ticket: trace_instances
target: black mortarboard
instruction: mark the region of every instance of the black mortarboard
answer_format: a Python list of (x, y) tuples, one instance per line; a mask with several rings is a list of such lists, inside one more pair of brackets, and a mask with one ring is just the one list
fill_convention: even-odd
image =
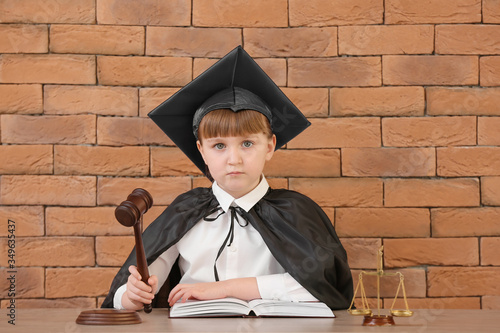
[(242, 110), (253, 110), (263, 113), (270, 120), (273, 132), (277, 138), (276, 149), (280, 148), (311, 124), (298, 109), (248, 54), (242, 47), (238, 46), (218, 61), (199, 76), (153, 110), (148, 115), (167, 135), (195, 164), (201, 171), (205, 173), (205, 164), (196, 146), (196, 139), (197, 127), (203, 116), (210, 111), (220, 108), (227, 108), (236, 112)]

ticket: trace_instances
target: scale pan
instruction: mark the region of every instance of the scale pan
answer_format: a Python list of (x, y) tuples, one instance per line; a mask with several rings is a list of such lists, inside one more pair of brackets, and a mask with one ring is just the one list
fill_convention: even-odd
[(351, 309), (349, 311), (351, 315), (368, 315), (368, 316), (372, 315), (372, 311), (369, 309)]
[(396, 317), (409, 317), (413, 315), (413, 311), (407, 310), (391, 310), (391, 314)]

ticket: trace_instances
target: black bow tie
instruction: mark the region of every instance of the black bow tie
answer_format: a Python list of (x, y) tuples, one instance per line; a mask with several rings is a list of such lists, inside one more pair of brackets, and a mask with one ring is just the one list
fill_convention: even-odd
[[(219, 281), (219, 277), (216, 265), (218, 259), (220, 255), (223, 251), (226, 246), (231, 246), (234, 236), (234, 222), (236, 221), (240, 227), (246, 227), (249, 222), (245, 218), (245, 212), (242, 208), (230, 206), (229, 208), (231, 216), (230, 225), (228, 233), (224, 241), (217, 254), (214, 264), (214, 273), (215, 281)], [(212, 222), (218, 219), (225, 211), (220, 212), (216, 217), (210, 218), (208, 216), (211, 215), (218, 211), (223, 209), (219, 206), (214, 209), (210, 211), (207, 217), (203, 217), (205, 221)], [(240, 221), (238, 214), (243, 220), (243, 222)]]

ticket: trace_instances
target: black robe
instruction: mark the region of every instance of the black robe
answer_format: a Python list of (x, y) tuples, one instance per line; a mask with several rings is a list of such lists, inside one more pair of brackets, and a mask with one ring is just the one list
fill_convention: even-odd
[[(241, 210), (242, 217), (247, 221), (259, 232), (268, 248), (276, 259), (289, 274), (315, 297), (326, 304), (332, 309), (348, 309), (353, 296), (353, 282), (345, 251), (329, 219), (321, 208), (309, 198), (297, 192), (283, 189), (269, 189), (265, 196), (248, 212)], [(148, 266), (152, 263), (165, 251), (178, 241), (197, 223), (205, 217), (213, 213), (219, 204), (211, 188), (196, 188), (177, 197), (167, 208), (143, 233), (143, 240)], [(102, 305), (103, 308), (113, 307), (113, 298), (116, 291), (120, 286), (126, 283), (129, 275), (128, 267), (136, 264), (135, 248), (112, 281), (109, 293)], [(170, 281), (169, 290), (176, 285), (171, 273), (166, 284)], [(155, 299), (168, 295), (168, 290), (158, 294)], [(166, 300), (159, 299), (159, 304), (166, 304)]]

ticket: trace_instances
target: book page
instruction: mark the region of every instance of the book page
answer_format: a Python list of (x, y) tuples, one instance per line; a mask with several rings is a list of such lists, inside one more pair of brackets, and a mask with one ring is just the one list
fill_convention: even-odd
[(247, 302), (236, 298), (224, 298), (226, 299), (207, 300), (203, 301), (197, 300), (189, 300), (183, 303), (179, 302), (174, 305), (170, 310), (170, 317), (197, 316), (213, 316), (236, 315), (247, 315), (250, 311)]
[(333, 313), (324, 303), (318, 302), (294, 302), (256, 299), (248, 302), (235, 298), (227, 298), (223, 299), (209, 300), (204, 301), (196, 300), (189, 300), (183, 303), (179, 302), (174, 305), (170, 310), (169, 317), (191, 317), (226, 316), (249, 315), (252, 311), (258, 316), (315, 317), (327, 317), (332, 318), (336, 316)]
[(279, 316), (302, 317), (335, 317), (330, 308), (321, 302), (293, 302), (285, 301), (265, 300), (257, 299), (249, 302), (249, 305), (257, 316)]

